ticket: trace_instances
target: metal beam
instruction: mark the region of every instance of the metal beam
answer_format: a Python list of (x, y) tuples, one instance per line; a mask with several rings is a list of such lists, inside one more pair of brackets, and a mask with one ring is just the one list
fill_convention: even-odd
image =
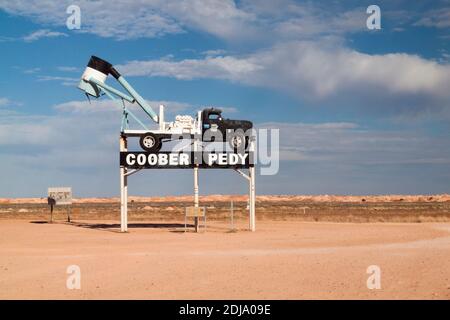
[(87, 81), (98, 86), (105, 91), (108, 91), (117, 96), (126, 100), (131, 103), (135, 103), (135, 99), (110, 86), (109, 86), (104, 83), (103, 83), (92, 77)]
[(238, 169), (233, 169), (237, 172), (242, 176), (249, 181), (250, 181), (250, 177), (240, 170)]
[(133, 170), (127, 171), (127, 174), (126, 172), (125, 176), (129, 176), (135, 173), (140, 171), (141, 170), (143, 169), (135, 169)]

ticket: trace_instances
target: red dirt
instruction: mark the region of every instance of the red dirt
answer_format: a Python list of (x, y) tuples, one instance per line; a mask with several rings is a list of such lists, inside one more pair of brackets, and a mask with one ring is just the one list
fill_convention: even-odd
[[(226, 226), (213, 222), (205, 233), (183, 233), (181, 226), (151, 224), (140, 221), (130, 229), (130, 233), (123, 235), (103, 221), (97, 226), (93, 220), (71, 225), (59, 223), (51, 224), (38, 224), (23, 220), (1, 220), (0, 225), (0, 299), (27, 298), (86, 299), (97, 298), (116, 299), (120, 298), (153, 299), (342, 299), (386, 299), (450, 299), (450, 223), (444, 223), (379, 223), (356, 224), (346, 223), (312, 223), (293, 221), (258, 221), (257, 231), (253, 233), (241, 230), (235, 233), (228, 233)], [(81, 290), (66, 289), (66, 267), (74, 264), (81, 268)], [(381, 269), (381, 289), (369, 290), (366, 285), (368, 275), (365, 271), (369, 265), (378, 265)]]

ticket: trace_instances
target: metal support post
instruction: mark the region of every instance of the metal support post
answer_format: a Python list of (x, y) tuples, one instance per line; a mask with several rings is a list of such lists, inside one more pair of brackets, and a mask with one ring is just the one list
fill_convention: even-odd
[(256, 231), (255, 220), (255, 202), (256, 198), (255, 193), (255, 167), (250, 167), (249, 170), (249, 174), (250, 178), (249, 183), (249, 227), (252, 232)]
[[(194, 169), (194, 207), (197, 208), (199, 207), (199, 194), (198, 175), (198, 166), (195, 166)], [(199, 233), (199, 217), (195, 217), (194, 219), (195, 227), (195, 232)], [(194, 152), (197, 152), (198, 150), (198, 145), (197, 138), (196, 140), (195, 138), (193, 148), (194, 146)]]
[[(120, 180), (121, 202), (121, 232), (127, 232), (127, 204), (128, 200), (127, 179), (127, 171), (126, 167), (122, 166), (120, 166)], [(120, 143), (120, 152), (126, 152), (127, 150), (127, 139), (125, 136), (121, 135), (119, 145)]]
[[(255, 205), (256, 200), (255, 185), (255, 166), (253, 166), (249, 168), (249, 227), (250, 231), (254, 232), (256, 230)], [(249, 150), (254, 153), (256, 152), (255, 147), (255, 143), (252, 139), (250, 142)]]

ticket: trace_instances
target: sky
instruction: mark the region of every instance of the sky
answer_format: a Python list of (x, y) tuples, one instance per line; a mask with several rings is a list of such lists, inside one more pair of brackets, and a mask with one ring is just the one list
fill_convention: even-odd
[[(0, 162), (2, 169), (0, 180), (0, 197), (44, 197), (50, 186), (72, 186), (75, 197), (103, 197), (119, 195), (119, 165), (118, 146), (121, 110), (105, 98), (89, 102), (76, 86), (91, 55), (96, 55), (112, 63), (153, 107), (166, 104), (166, 121), (178, 114), (195, 115), (197, 110), (210, 106), (222, 108), (226, 118), (251, 120), (257, 128), (280, 129), (280, 166), (277, 175), (263, 176), (257, 169), (256, 194), (427, 194), (450, 193), (450, 1), (414, 1), (400, 0), (380, 1), (198, 0), (184, 1), (160, 0), (66, 1), (0, 0)], [(147, 170), (129, 177), (129, 194), (146, 196), (192, 194), (193, 174), (190, 170)], [(235, 194), (247, 192), (247, 183), (236, 172), (224, 170), (205, 170), (200, 172), (200, 194)], [(377, 4), (381, 11), (381, 30), (369, 30), (366, 25), (368, 5)], [(69, 5), (80, 6), (81, 29), (69, 29), (66, 24)]]

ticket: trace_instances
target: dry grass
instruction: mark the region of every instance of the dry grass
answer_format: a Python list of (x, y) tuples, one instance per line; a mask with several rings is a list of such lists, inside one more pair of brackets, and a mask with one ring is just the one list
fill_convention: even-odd
[[(337, 201), (331, 202), (319, 201), (293, 200), (297, 197), (286, 198), (271, 196), (263, 196), (258, 198), (256, 206), (258, 220), (280, 220), (351, 222), (446, 222), (450, 221), (450, 202), (444, 201), (429, 201), (417, 202), (394, 201), (382, 202), (371, 202), (367, 201), (355, 202), (343, 202)], [(188, 197), (179, 197), (176, 202), (171, 198), (167, 201), (161, 201), (165, 198), (150, 199), (152, 201), (131, 200), (129, 204), (129, 220), (158, 220), (165, 221), (176, 220), (183, 216), (185, 207), (193, 205)], [(72, 205), (72, 219), (77, 220), (98, 220), (117, 219), (120, 215), (120, 206), (116, 199), (105, 199), (99, 200), (80, 199)], [(49, 209), (46, 203), (22, 200), (18, 203), (13, 201), (0, 203), (0, 219), (25, 219), (48, 220), (49, 216)], [(206, 206), (208, 220), (226, 221), (230, 219), (230, 197), (225, 196), (221, 199), (214, 196), (201, 198), (201, 205)], [(234, 219), (239, 220), (246, 219), (248, 214), (245, 197), (235, 197), (234, 206)], [(55, 220), (64, 220), (66, 216), (66, 209), (62, 207), (57, 207), (54, 213)]]

